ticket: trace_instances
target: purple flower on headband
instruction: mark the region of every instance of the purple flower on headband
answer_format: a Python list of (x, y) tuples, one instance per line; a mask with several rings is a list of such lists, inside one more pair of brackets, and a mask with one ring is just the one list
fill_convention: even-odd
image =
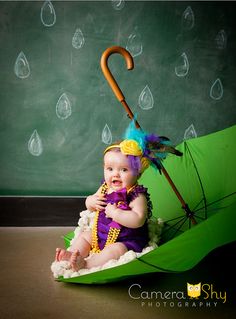
[(141, 168), (141, 162), (139, 157), (138, 156), (128, 155), (127, 154), (130, 164), (130, 165), (133, 171), (134, 175), (139, 175)]

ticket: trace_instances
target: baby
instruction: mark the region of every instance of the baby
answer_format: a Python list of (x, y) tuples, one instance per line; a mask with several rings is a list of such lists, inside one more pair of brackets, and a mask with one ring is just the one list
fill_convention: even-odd
[(111, 259), (117, 260), (129, 250), (136, 252), (141, 252), (146, 245), (147, 247), (149, 241), (148, 230), (148, 219), (151, 215), (152, 204), (146, 188), (138, 184), (138, 180), (146, 168), (151, 164), (156, 168), (161, 170), (161, 161), (166, 157), (167, 153), (172, 153), (181, 157), (182, 154), (170, 145), (170, 141), (165, 137), (159, 137), (153, 134), (148, 135), (141, 130), (137, 130), (133, 122), (127, 130), (125, 138), (122, 142), (118, 142), (106, 148), (104, 152), (104, 182), (95, 194), (88, 196), (86, 200), (87, 210), (97, 212), (94, 221), (92, 231), (85, 231), (81, 233), (73, 240), (72, 244), (68, 250), (57, 248), (56, 251), (55, 261), (59, 262), (64, 260), (68, 261), (73, 271), (77, 271), (83, 268), (89, 269), (103, 265)]
[[(125, 140), (120, 143), (113, 144), (107, 148), (104, 153), (104, 183), (95, 194), (88, 196), (85, 203), (88, 210), (92, 211), (96, 211), (96, 215), (92, 231), (83, 231), (73, 242), (70, 251), (59, 248), (56, 249), (56, 261), (66, 260), (70, 262), (71, 267), (75, 272), (82, 268), (91, 268), (103, 265), (108, 261), (112, 259), (119, 259), (119, 257), (129, 250), (140, 252), (149, 242), (147, 220), (151, 213), (151, 207), (152, 207), (147, 189), (137, 183), (138, 179), (149, 164), (147, 159), (142, 156), (142, 151), (138, 144), (135, 140)], [(86, 259), (91, 251), (95, 253), (90, 258)]]

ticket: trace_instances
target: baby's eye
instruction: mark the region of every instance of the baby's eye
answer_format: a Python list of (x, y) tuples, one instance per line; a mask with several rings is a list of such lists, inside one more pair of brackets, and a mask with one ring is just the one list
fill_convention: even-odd
[(123, 172), (127, 172), (129, 170), (126, 168), (122, 168), (121, 171)]
[(111, 172), (112, 171), (112, 167), (107, 167), (107, 170)]

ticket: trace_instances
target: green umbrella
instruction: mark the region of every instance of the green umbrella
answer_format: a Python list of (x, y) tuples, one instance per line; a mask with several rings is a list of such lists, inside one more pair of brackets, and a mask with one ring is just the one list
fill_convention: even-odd
[[(205, 136), (185, 141), (176, 148), (184, 153), (181, 158), (169, 155), (165, 161), (165, 166), (193, 214), (197, 224), (193, 225), (189, 221), (186, 211), (182, 208), (167, 180), (152, 168), (147, 169), (139, 182), (148, 188), (153, 204), (153, 215), (162, 218), (165, 223), (161, 245), (152, 251), (126, 264), (115, 267), (72, 278), (58, 278), (59, 281), (90, 284), (117, 281), (132, 276), (155, 272), (181, 272), (190, 269), (212, 250), (218, 247), (236, 240), (236, 220), (235, 216), (236, 208), (236, 174), (235, 165), (236, 151), (234, 146), (236, 135), (236, 126)], [(65, 236), (65, 243), (67, 248), (74, 234), (70, 233)]]

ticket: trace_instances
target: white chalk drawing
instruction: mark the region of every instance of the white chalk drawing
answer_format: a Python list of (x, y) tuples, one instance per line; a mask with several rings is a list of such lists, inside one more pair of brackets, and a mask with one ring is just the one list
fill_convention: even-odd
[(221, 50), (225, 49), (227, 45), (227, 35), (226, 33), (223, 29), (219, 31), (215, 39), (216, 47)]
[(177, 60), (176, 64), (177, 64), (175, 68), (175, 74), (179, 77), (183, 77), (187, 75), (189, 70), (189, 63), (186, 53), (182, 53), (180, 57)]
[(193, 124), (192, 124), (185, 130), (184, 137), (183, 139), (185, 140), (195, 138), (197, 137), (197, 133), (196, 132)]
[(125, 0), (111, 0), (112, 6), (115, 10), (122, 10), (124, 8), (125, 4)]
[(57, 103), (56, 106), (56, 113), (57, 117), (64, 120), (68, 118), (71, 114), (72, 112), (71, 103), (66, 93), (63, 93), (59, 98)]
[(212, 85), (210, 91), (210, 97), (215, 100), (220, 100), (223, 96), (223, 86), (221, 80), (218, 78), (217, 78)]
[(110, 129), (108, 125), (106, 124), (103, 129), (102, 134), (102, 142), (108, 145), (112, 143), (112, 134)]
[(182, 15), (182, 26), (183, 30), (190, 30), (194, 27), (195, 21), (195, 19), (193, 11), (191, 7), (192, 6), (188, 6), (185, 10)]
[(77, 28), (73, 36), (72, 41), (72, 46), (76, 49), (81, 49), (83, 46), (85, 42), (85, 40), (82, 32), (80, 28)]
[(129, 35), (127, 43), (126, 48), (130, 53), (133, 56), (131, 57), (135, 57), (141, 55), (143, 50), (141, 38), (141, 36), (137, 30), (137, 28), (135, 28), (135, 31), (131, 34)]
[(141, 109), (145, 110), (149, 110), (149, 109), (153, 108), (154, 102), (153, 96), (150, 89), (148, 85), (146, 85), (144, 89), (142, 91), (139, 97), (138, 101), (138, 105), (139, 105)]
[(18, 56), (15, 62), (14, 69), (14, 73), (15, 71), (16, 76), (22, 79), (23, 79), (27, 78), (30, 74), (30, 67), (26, 57), (24, 53), (21, 51)]
[(28, 151), (32, 154), (30, 155), (36, 156), (40, 156), (42, 154), (43, 150), (42, 140), (41, 139), (36, 129), (35, 129), (30, 138), (28, 142)]
[(42, 22), (44, 26), (49, 27), (53, 26), (56, 22), (56, 14), (52, 2), (48, 0), (46, 0), (42, 6), (41, 8), (41, 12), (40, 16), (41, 18), (41, 22)]

